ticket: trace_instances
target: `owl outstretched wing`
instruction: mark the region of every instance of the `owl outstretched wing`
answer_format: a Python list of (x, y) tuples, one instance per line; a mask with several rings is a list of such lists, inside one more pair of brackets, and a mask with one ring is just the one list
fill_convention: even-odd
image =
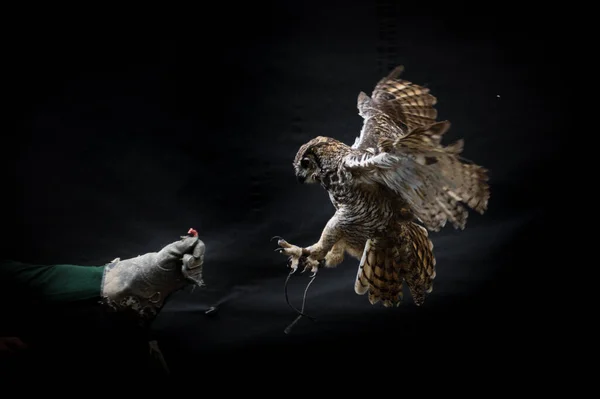
[(414, 128), (436, 122), (437, 112), (434, 106), (438, 100), (430, 93), (429, 89), (398, 78), (404, 70), (404, 66), (398, 66), (376, 84), (370, 97), (362, 91), (358, 97), (357, 106), (359, 113), (363, 118), (363, 126), (359, 137), (357, 137), (352, 148), (365, 150), (370, 149), (375, 150), (378, 139), (383, 137), (396, 138), (404, 135)]
[(442, 138), (451, 126), (448, 121), (435, 122), (436, 114), (432, 107), (436, 100), (426, 89), (394, 78), (401, 71), (401, 66), (379, 82), (371, 99), (363, 93), (359, 96), (359, 110), (365, 121), (360, 135), (353, 147), (354, 151), (344, 159), (344, 167), (351, 172), (357, 182), (364, 184), (378, 184), (387, 187), (403, 198), (413, 213), (429, 230), (438, 231), (450, 221), (455, 228), (464, 229), (468, 215), (467, 207), (481, 213), (485, 213), (490, 195), (487, 170), (480, 166), (464, 160), (460, 155), (463, 149), (462, 139), (448, 146), (441, 145)]

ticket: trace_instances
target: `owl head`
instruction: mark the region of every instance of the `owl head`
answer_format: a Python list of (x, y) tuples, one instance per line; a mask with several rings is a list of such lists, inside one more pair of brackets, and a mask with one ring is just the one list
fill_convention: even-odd
[(336, 148), (344, 145), (336, 140), (328, 137), (318, 136), (307, 143), (301, 146), (296, 155), (293, 165), (295, 170), (295, 174), (299, 182), (308, 184), (320, 182), (320, 177), (324, 171), (334, 168), (333, 163), (335, 159)]

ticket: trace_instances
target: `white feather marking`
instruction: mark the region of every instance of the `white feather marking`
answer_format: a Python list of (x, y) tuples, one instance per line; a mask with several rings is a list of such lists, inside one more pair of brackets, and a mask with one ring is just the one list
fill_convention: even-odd
[(365, 246), (357, 272), (355, 283), (355, 292), (359, 295), (363, 295), (368, 291), (368, 287), (363, 287), (363, 286), (360, 281), (359, 278), (363, 270), (365, 262), (366, 262), (367, 253), (369, 252), (371, 244), (371, 240), (369, 239), (368, 239), (365, 245)]
[(458, 223), (457, 219), (454, 217), (452, 213), (444, 203), (438, 198), (436, 198), (436, 201), (439, 205), (444, 211), (446, 216), (446, 219), (450, 219), (452, 223)]
[(443, 188), (447, 190), (446, 192), (453, 198), (453, 199), (457, 201), (462, 202), (462, 198), (456, 194), (456, 193), (451, 190), (450, 190), (446, 187)]

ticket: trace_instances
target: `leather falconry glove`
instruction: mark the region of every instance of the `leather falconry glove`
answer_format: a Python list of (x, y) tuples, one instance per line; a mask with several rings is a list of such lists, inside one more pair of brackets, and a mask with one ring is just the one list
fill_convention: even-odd
[(117, 258), (105, 266), (101, 290), (103, 302), (115, 311), (122, 312), (133, 312), (142, 323), (148, 323), (156, 317), (170, 295), (190, 284), (204, 286), (202, 275), (205, 246), (194, 231), (195, 236), (183, 236), (180, 240), (167, 245), (157, 252), (148, 253), (129, 259), (121, 260)]

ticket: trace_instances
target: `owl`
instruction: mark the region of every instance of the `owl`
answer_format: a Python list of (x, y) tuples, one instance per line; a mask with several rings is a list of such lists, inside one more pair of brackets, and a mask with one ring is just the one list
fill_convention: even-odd
[(357, 100), (358, 113), (363, 119), (362, 128), (352, 147), (331, 137), (317, 136), (300, 147), (293, 162), (296, 178), (303, 184), (319, 183), (327, 192), (336, 211), (323, 228), (319, 241), (307, 247), (295, 246), (277, 235), (277, 251), (289, 257), (291, 273), (300, 268), (316, 273), (319, 269), (338, 266), (347, 255), (359, 261), (354, 287), (356, 294), (367, 295), (371, 304), (382, 303), (386, 308), (402, 304), (405, 284), (415, 305), (420, 306), (431, 291), (436, 274), (436, 261), (429, 233), (440, 231), (448, 222), (456, 229), (465, 229), (469, 210), (482, 214), (487, 210), (490, 194), (487, 169), (461, 157), (464, 143), (462, 139), (448, 145), (442, 144), (442, 138), (450, 127), (450, 121), (437, 121), (436, 100), (429, 89), (399, 78), (405, 68), (398, 66), (376, 84), (370, 97), (361, 91)]

